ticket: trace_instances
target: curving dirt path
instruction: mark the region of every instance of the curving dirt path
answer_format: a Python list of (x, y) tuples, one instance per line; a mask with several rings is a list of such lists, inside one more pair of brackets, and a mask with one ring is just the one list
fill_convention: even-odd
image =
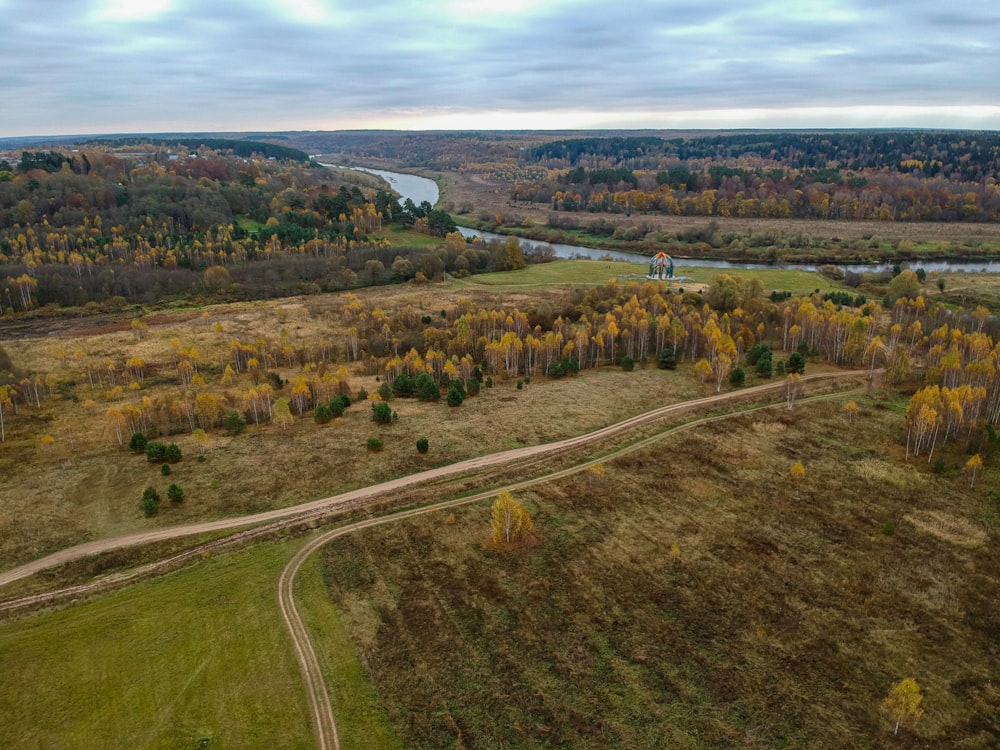
[[(124, 548), (200, 534), (290, 520), (300, 521), (340, 507), (354, 507), (401, 489), (451, 476), (547, 455), (555, 455), (626, 431), (648, 422), (653, 422), (671, 413), (700, 408), (726, 401), (746, 399), (760, 394), (784, 389), (784, 381), (772, 383), (660, 407), (586, 434), (554, 442), (504, 451), (461, 461), (337, 495), (285, 508), (239, 517), (165, 528), (128, 535), (97, 540), (68, 548), (0, 573), (0, 587), (42, 571), (90, 556)], [(868, 376), (868, 370), (847, 371), (803, 376), (802, 381), (858, 378)]]
[[(525, 459), (557, 455), (657, 420), (669, 414), (781, 390), (785, 382), (777, 382), (660, 407), (593, 432), (547, 444), (515, 449), (470, 459), (297, 506), (242, 517), (169, 528), (87, 543), (69, 548), (0, 574), (0, 586), (52, 567), (107, 551), (208, 532), (258, 525), (237, 534), (98, 581), (0, 603), (0, 612), (69, 596), (91, 593), (199, 556), (204, 550), (229, 543), (235, 538), (249, 538), (329, 513), (331, 509), (354, 507), (394, 491), (459, 474), (479, 471)], [(278, 583), (278, 601), (284, 622), (289, 631), (304, 679), (319, 749), (340, 750), (340, 744), (329, 694), (309, 633), (293, 600), (296, 574), (315, 551), (333, 539), (366, 528), (474, 502), (496, 495), (499, 489), (494, 489), (356, 522), (320, 534), (303, 545), (285, 567)], [(589, 461), (506, 485), (506, 489), (515, 490), (565, 476), (702, 424), (732, 417), (733, 412), (695, 420), (649, 436)], [(802, 381), (858, 378), (870, 375), (868, 370), (849, 371), (803, 376)], [(756, 409), (774, 408), (774, 403), (755, 406)], [(840, 394), (830, 394), (801, 400), (832, 397)]]
[[(712, 416), (690, 421), (617, 449), (608, 454), (553, 472), (470, 495), (415, 508), (408, 509), (353, 523), (322, 533), (307, 542), (284, 568), (278, 585), (278, 599), (284, 621), (294, 644), (307, 691), (318, 745), (321, 750), (340, 750), (339, 737), (332, 708), (320, 665), (309, 634), (294, 601), (294, 580), (303, 564), (314, 552), (335, 539), (369, 528), (484, 500), (496, 496), (500, 490), (514, 491), (544, 482), (548, 482), (583, 470), (591, 466), (642, 448), (663, 439), (708, 423), (730, 418), (750, 411), (776, 407), (781, 405), (771, 403), (744, 410)], [(672, 405), (676, 407), (688, 407), (725, 400), (717, 396)], [(837, 393), (799, 399), (800, 403), (841, 396)], [(598, 431), (582, 437), (589, 437), (604, 431)], [(849, 373), (854, 376), (865, 373), (861, 372)], [(632, 420), (625, 420), (633, 424), (639, 423)], [(764, 390), (775, 387), (765, 385)], [(656, 410), (659, 415), (664, 410)]]

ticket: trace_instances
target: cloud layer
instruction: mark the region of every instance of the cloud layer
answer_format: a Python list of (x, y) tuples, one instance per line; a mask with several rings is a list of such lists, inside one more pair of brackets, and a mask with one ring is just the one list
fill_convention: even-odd
[(6, 34), (0, 50), (0, 136), (103, 132), (373, 128), (790, 127), (1000, 127), (1000, 5), (979, 0), (942, 6), (939, 0), (876, 3), (851, 0), (635, 0), (625, 3), (590, 0), (161, 0), (0, 0)]

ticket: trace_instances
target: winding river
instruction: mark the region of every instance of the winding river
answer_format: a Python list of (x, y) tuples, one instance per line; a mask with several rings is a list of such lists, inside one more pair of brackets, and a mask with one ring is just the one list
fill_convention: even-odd
[[(434, 206), (439, 198), (439, 188), (433, 180), (415, 175), (361, 167), (350, 168), (383, 177), (400, 195), (402, 200), (409, 198), (418, 205), (425, 200)], [(609, 259), (647, 265), (649, 259), (642, 255), (563, 244), (555, 244), (520, 238), (523, 247), (551, 246), (557, 258)], [(678, 267), (702, 267), (724, 269), (781, 269), (811, 271), (818, 270), (818, 264), (800, 263), (743, 263), (718, 260), (692, 259), (674, 257)], [(1000, 273), (1000, 261), (922, 261), (911, 264), (928, 272), (987, 272)], [(895, 261), (876, 264), (836, 264), (841, 270), (860, 273), (887, 270), (892, 270)], [(466, 237), (478, 236), (486, 240), (507, 240), (506, 235), (458, 226), (459, 231)]]

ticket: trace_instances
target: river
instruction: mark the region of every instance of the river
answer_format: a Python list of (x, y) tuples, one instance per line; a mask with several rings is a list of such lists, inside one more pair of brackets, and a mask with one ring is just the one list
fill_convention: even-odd
[[(425, 200), (434, 206), (439, 198), (439, 188), (433, 180), (415, 175), (362, 167), (349, 168), (377, 175), (386, 180), (400, 195), (402, 201), (409, 197), (417, 206)], [(552, 247), (556, 257), (563, 258), (609, 259), (647, 265), (649, 261), (646, 256), (616, 251), (602, 250), (575, 245), (546, 243), (519, 237), (522, 246), (533, 247), (547, 245)], [(801, 263), (744, 263), (719, 260), (691, 259), (674, 256), (676, 267), (701, 267), (738, 270), (777, 269), (812, 271), (818, 270), (817, 264)], [(915, 268), (921, 268), (928, 272), (984, 272), (1000, 273), (1000, 261), (913, 261), (908, 264)], [(858, 273), (891, 270), (894, 265), (896, 261), (874, 264), (836, 264), (839, 269)], [(478, 236), (486, 240), (507, 240), (506, 235), (458, 226), (459, 231), (466, 237)]]

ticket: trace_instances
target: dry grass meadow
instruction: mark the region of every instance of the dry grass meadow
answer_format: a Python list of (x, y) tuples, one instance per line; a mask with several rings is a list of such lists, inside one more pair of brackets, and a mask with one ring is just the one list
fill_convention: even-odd
[[(897, 445), (899, 422), (890, 397), (874, 393), (860, 400), (862, 417), (847, 426), (841, 398), (743, 415), (663, 440), (660, 445), (607, 462), (603, 478), (584, 472), (522, 492), (520, 498), (534, 514), (535, 538), (521, 550), (496, 550), (490, 543), (487, 503), (365, 531), (332, 543), (322, 552), (331, 594), (404, 746), (428, 748), (547, 747), (602, 748), (853, 748), (996, 747), (1000, 741), (996, 595), (998, 500), (987, 477), (973, 491), (963, 476), (931, 474), (926, 465), (903, 464)], [(924, 718), (896, 738), (878, 707), (894, 682), (914, 676), (924, 690)], [(806, 467), (805, 480), (794, 481), (788, 469), (798, 461)], [(960, 465), (963, 455), (949, 455), (949, 465)]]
[[(108, 333), (90, 323), (69, 326), (56, 335), (7, 341), (3, 344), (19, 367), (31, 372), (49, 372), (77, 383), (65, 399), (55, 395), (38, 409), (25, 407), (10, 422), (8, 440), (0, 446), (0, 558), (6, 567), (85, 540), (293, 505), (464, 458), (580, 434), (663, 404), (704, 394), (703, 386), (649, 367), (628, 374), (611, 367), (561, 381), (535, 381), (520, 391), (504, 379), (455, 410), (444, 404), (394, 399), (399, 422), (382, 428), (371, 422), (368, 404), (353, 404), (342, 417), (322, 427), (313, 423), (310, 412), (285, 431), (276, 425), (251, 426), (234, 438), (221, 431), (211, 432), (204, 463), (194, 460), (198, 450), (190, 434), (169, 435), (161, 439), (178, 443), (185, 456), (168, 478), (160, 475), (159, 466), (118, 446), (105, 415), (112, 404), (72, 366), (78, 350), (92, 359), (141, 357), (151, 370), (139, 395), (178, 394), (170, 363), (171, 341), (198, 348), (201, 358), (220, 371), (229, 359), (231, 340), (252, 341), (262, 334), (276, 339), (284, 329), (292, 342), (326, 339), (342, 342), (338, 312), (344, 301), (338, 294), (313, 297), (149, 315), (149, 335), (137, 341), (125, 320), (107, 324)], [(529, 304), (532, 297), (524, 293), (496, 293), (473, 287), (367, 289), (363, 296), (388, 310), (406, 306), (435, 315), (456, 297), (474, 297), (482, 304)], [(185, 488), (184, 503), (163, 502), (158, 517), (143, 518), (139, 502), (144, 486), (153, 485), (163, 497), (170, 481)], [(377, 390), (376, 378), (353, 371), (350, 389)], [(365, 442), (369, 436), (380, 436), (386, 448), (380, 453), (367, 452)], [(422, 457), (414, 447), (418, 437), (428, 437), (431, 450)], [(286, 380), (298, 369), (282, 367), (277, 370)]]

